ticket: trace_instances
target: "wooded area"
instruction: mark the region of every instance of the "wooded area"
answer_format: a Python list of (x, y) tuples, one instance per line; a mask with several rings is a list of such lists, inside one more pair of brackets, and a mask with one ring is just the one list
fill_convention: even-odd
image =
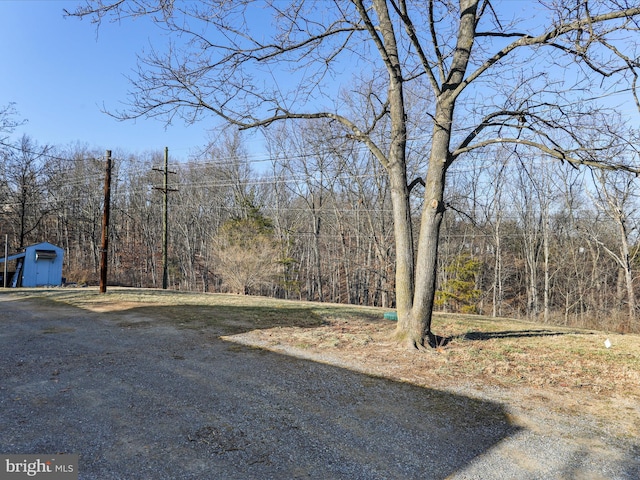
[[(419, 350), (435, 343), (431, 323), (434, 308), (597, 324), (624, 330), (637, 329), (634, 268), (637, 242), (633, 215), (638, 164), (638, 129), (619, 110), (620, 103), (637, 99), (639, 6), (626, 0), (537, 1), (525, 12), (511, 2), (492, 0), (410, 0), (257, 1), (177, 3), (152, 0), (87, 0), (67, 15), (91, 19), (96, 25), (138, 19), (149, 21), (166, 33), (163, 43), (140, 55), (126, 109), (109, 114), (121, 119), (160, 118), (169, 123), (180, 118), (188, 124), (213, 118), (237, 129), (259, 132), (268, 142), (262, 163), (252, 161), (238, 133), (214, 140), (207, 158), (179, 164), (174, 176), (180, 191), (171, 193), (171, 285), (181, 288), (231, 291), (395, 307), (399, 316), (396, 338)], [(133, 159), (121, 153), (113, 192), (112, 263), (119, 282), (158, 285), (157, 239), (158, 235), (157, 188), (167, 191), (151, 173), (158, 159)], [(69, 255), (86, 260), (73, 266), (90, 277), (98, 246), (86, 227), (81, 240), (93, 244)], [(43, 228), (56, 208), (27, 221), (24, 200), (17, 201), (21, 240), (34, 229)], [(66, 212), (56, 229), (70, 250), (76, 234), (72, 218), (90, 212), (82, 208), (70, 212)], [(58, 170), (70, 169), (64, 178), (76, 178), (73, 163), (87, 156), (60, 162)], [(92, 164), (83, 165), (85, 182)]]
[[(295, 130), (282, 128), (269, 141), (269, 158), (251, 156), (240, 134), (228, 134), (211, 146), (207, 158), (170, 163), (168, 202), (169, 234), (169, 289), (265, 295), (287, 298), (395, 307), (394, 278), (395, 256), (389, 182), (370, 153), (354, 143), (331, 144), (312, 123)], [(511, 149), (499, 148), (460, 164), (448, 176), (449, 197), (440, 246), (436, 308), (445, 311), (528, 318), (540, 321), (626, 331), (638, 328), (635, 319), (638, 259), (638, 179), (623, 173), (574, 169), (544, 158), (524, 158)], [(98, 284), (105, 167), (104, 153), (81, 146), (67, 148), (42, 146), (25, 136), (20, 143), (3, 149), (0, 177), (0, 232), (9, 234), (10, 249), (45, 240), (65, 248), (65, 275), (68, 282)], [(111, 284), (161, 288), (162, 282), (163, 156), (163, 147), (153, 153), (132, 155), (114, 149), (109, 252), (109, 280)], [(412, 189), (412, 207), (416, 217), (422, 206), (421, 184)]]

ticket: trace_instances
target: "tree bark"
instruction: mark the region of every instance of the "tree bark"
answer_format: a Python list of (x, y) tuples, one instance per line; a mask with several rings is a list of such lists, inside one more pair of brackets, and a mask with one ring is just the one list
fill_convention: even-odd
[[(435, 339), (431, 331), (432, 316), (436, 289), (439, 235), (445, 209), (444, 194), (447, 169), (454, 160), (451, 151), (451, 128), (453, 123), (456, 99), (463, 89), (463, 83), (475, 38), (476, 18), (478, 0), (460, 0), (460, 22), (456, 45), (448, 73), (443, 79), (443, 84), (436, 90), (436, 103), (430, 155), (425, 183), (424, 201), (415, 267), (415, 281), (412, 301), (403, 297), (410, 294), (409, 288), (400, 289), (396, 283), (398, 306), (398, 336), (406, 338), (410, 347), (420, 348), (425, 346), (425, 338), (433, 345)], [(396, 237), (398, 257), (398, 264), (408, 258), (397, 244), (404, 239), (399, 237), (396, 228)], [(394, 100), (392, 93), (393, 81), (391, 81), (389, 98), (392, 109), (391, 118), (394, 122), (393, 110)], [(394, 219), (396, 223), (406, 223), (396, 210), (394, 204)], [(409, 198), (405, 172), (405, 203), (409, 206)], [(408, 312), (403, 310), (407, 304), (411, 304), (411, 308)], [(394, 186), (392, 179), (392, 193), (396, 192)], [(405, 265), (404, 269), (409, 271), (409, 266)]]
[(449, 146), (451, 138), (450, 126), (453, 115), (453, 101), (442, 101), (443, 105), (438, 105), (434, 130), (429, 167), (425, 181), (424, 206), (421, 217), (421, 227), (419, 237), (416, 264), (415, 292), (410, 324), (408, 325), (409, 339), (417, 347), (424, 346), (424, 339), (433, 340), (431, 329), (433, 307), (435, 299), (440, 229), (445, 211), (444, 202), (444, 193), (446, 170), (450, 162)]
[(620, 251), (626, 287), (628, 312), (628, 320), (625, 329), (629, 331), (634, 323), (637, 315), (636, 311), (635, 288), (634, 290), (633, 279), (631, 257), (628, 240), (628, 236), (623, 217), (618, 219), (618, 226), (621, 244)]

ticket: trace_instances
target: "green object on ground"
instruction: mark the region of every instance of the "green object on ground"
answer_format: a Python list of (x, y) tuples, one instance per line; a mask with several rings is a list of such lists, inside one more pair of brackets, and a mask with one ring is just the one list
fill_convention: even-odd
[(395, 312), (387, 312), (385, 313), (384, 314), (384, 319), (396, 321), (398, 320), (397, 313)]

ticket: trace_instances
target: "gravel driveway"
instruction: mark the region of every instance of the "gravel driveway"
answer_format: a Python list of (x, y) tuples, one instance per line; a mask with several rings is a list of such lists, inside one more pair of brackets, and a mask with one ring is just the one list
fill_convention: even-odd
[(80, 454), (80, 479), (385, 479), (461, 479), (640, 478), (640, 449), (632, 444), (610, 445), (605, 438), (589, 446), (570, 433), (550, 434), (514, 425), (504, 405), (366, 376), (349, 370), (222, 341), (213, 331), (176, 329), (162, 324), (120, 325), (115, 317), (62, 306), (53, 308), (4, 294), (0, 296), (0, 454)]

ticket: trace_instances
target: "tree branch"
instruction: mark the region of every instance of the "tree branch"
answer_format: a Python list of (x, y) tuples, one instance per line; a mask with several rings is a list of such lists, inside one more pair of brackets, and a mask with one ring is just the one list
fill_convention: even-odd
[(640, 175), (640, 167), (636, 167), (619, 163), (613, 163), (575, 156), (574, 153), (583, 153), (588, 154), (591, 150), (582, 149), (572, 152), (566, 151), (556, 148), (551, 148), (541, 143), (525, 139), (515, 138), (495, 138), (488, 139), (473, 145), (457, 149), (451, 154), (455, 157), (468, 152), (495, 144), (506, 144), (525, 145), (536, 149), (551, 157), (568, 163), (575, 167), (581, 166), (585, 166), (597, 169), (613, 171), (625, 171), (633, 174), (637, 176)]
[[(417, 35), (416, 29), (408, 13), (406, 4), (406, 0), (400, 0), (398, 5), (394, 0), (391, 3), (404, 24), (406, 32), (417, 54), (425, 74), (426, 74), (436, 95), (440, 94), (440, 87), (432, 71), (433, 66), (427, 57), (420, 41)], [(433, 19), (433, 0), (429, 1), (429, 10), (430, 16), (429, 23), (432, 36), (432, 40), (437, 57), (436, 65), (438, 66), (441, 76), (441, 81), (444, 82), (444, 76), (442, 56), (437, 43), (437, 39), (435, 35)]]
[(607, 22), (608, 21), (629, 18), (640, 15), (640, 7), (636, 7), (580, 19), (557, 26), (540, 35), (532, 36), (525, 34), (520, 38), (497, 52), (467, 77), (456, 89), (454, 93), (457, 96), (470, 84), (483, 74), (499, 61), (521, 47), (550, 44), (550, 41), (563, 35), (575, 31), (582, 31), (586, 27), (594, 24)]

